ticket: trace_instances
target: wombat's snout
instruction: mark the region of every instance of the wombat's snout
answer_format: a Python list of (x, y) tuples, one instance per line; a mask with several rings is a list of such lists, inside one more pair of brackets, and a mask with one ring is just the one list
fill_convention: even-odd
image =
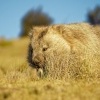
[(34, 63), (35, 64), (39, 64), (40, 61), (39, 58), (35, 57), (32, 58), (34, 59), (32, 59)]
[(35, 57), (32, 58), (34, 65), (38, 66), (36, 67), (42, 67), (40, 66), (40, 62), (39, 58)]
[(39, 56), (33, 56), (33, 58), (32, 59), (34, 64), (40, 68), (42, 68), (44, 63), (43, 62), (44, 58)]

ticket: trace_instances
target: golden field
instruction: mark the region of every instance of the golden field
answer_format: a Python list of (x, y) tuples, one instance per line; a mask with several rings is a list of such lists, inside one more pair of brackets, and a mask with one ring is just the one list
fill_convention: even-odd
[(27, 62), (27, 51), (29, 40), (26, 38), (22, 38), (24, 39), (19, 39), (8, 41), (0, 41), (0, 100), (100, 100), (100, 79), (88, 77), (87, 79), (83, 78), (84, 79), (80, 79), (74, 80), (76, 79), (60, 80), (55, 80), (46, 78), (40, 79), (39, 78), (36, 74), (36, 70), (30, 67), (29, 66)]

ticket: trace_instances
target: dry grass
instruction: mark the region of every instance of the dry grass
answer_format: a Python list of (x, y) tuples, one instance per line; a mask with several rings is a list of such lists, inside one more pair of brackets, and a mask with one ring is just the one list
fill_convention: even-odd
[[(100, 43), (99, 32), (100, 30), (92, 26), (87, 23), (80, 23), (76, 24), (71, 24), (63, 25), (65, 24), (57, 25), (53, 25), (46, 27), (35, 27), (31, 30), (30, 41), (30, 48), (29, 61), (32, 65), (32, 61), (37, 64), (42, 68), (44, 65), (43, 71), (45, 76), (57, 79), (66, 79), (70, 78), (77, 79), (88, 78), (92, 77), (91, 78), (95, 77), (96, 78), (100, 77)], [(32, 56), (32, 47), (34, 56)]]
[(94, 78), (88, 77), (86, 80), (85, 78), (81, 79), (73, 80), (75, 79), (61, 80), (55, 80), (47, 78), (41, 79), (40, 80), (36, 74), (36, 70), (35, 70), (28, 66), (26, 59), (27, 55), (27, 53), (28, 39), (17, 39), (19, 40), (14, 40), (10, 42), (12, 43), (6, 46), (1, 46), (0, 49), (0, 100), (100, 100), (100, 82), (99, 78)]

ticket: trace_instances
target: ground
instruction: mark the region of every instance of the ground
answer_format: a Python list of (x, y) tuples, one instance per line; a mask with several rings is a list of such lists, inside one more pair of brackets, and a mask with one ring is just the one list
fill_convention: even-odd
[(45, 78), (41, 79), (37, 77), (36, 72), (36, 70), (35, 70), (28, 65), (27, 60), (27, 49), (29, 41), (27, 38), (22, 38), (24, 39), (19, 39), (7, 41), (5, 40), (0, 41), (0, 100), (100, 100), (100, 80), (95, 78), (95, 79), (90, 78), (86, 79), (81, 79), (73, 80), (75, 79), (61, 80), (56, 80)]

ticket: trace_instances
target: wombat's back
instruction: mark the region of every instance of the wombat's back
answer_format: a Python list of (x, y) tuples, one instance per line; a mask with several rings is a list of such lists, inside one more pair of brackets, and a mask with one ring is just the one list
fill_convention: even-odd
[(62, 49), (62, 52), (59, 56), (55, 54), (59, 54), (58, 50), (55, 51), (57, 52), (53, 55), (48, 57), (48, 58), (47, 62), (49, 62), (49, 64), (47, 63), (47, 68), (49, 75), (53, 76), (51, 77), (58, 76), (62, 78), (63, 76), (68, 77), (80, 77), (87, 76), (88, 78), (89, 74), (91, 76), (95, 76), (96, 74), (98, 78), (100, 70), (100, 39), (96, 32), (98, 31), (92, 26), (86, 23), (80, 23), (82, 24), (77, 24), (61, 25), (53, 26), (55, 30), (57, 30), (59, 35), (60, 34), (63, 37), (70, 46), (70, 52), (67, 52), (67, 50), (63, 50), (61, 45), (59, 49)]

